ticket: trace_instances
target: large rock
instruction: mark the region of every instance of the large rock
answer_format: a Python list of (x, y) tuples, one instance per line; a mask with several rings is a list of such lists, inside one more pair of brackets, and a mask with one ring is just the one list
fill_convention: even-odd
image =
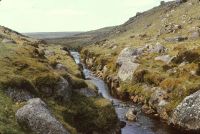
[(175, 110), (174, 110), (169, 122), (186, 130), (193, 131), (198, 131), (199, 133), (200, 127), (200, 90), (195, 93), (187, 97), (177, 106)]
[(129, 62), (135, 62), (135, 58), (136, 59), (138, 55), (142, 54), (143, 50), (144, 49), (138, 49), (132, 48), (126, 47), (128, 48), (123, 49), (119, 55), (119, 56), (116, 63), (118, 63), (116, 64), (120, 66), (124, 63)]
[(30, 130), (35, 133), (40, 134), (69, 134), (64, 128), (61, 123), (56, 120), (56, 119), (51, 113), (48, 109), (46, 104), (40, 99), (38, 98), (34, 98), (36, 99), (30, 99), (27, 103), (26, 105), (25, 105), (17, 111), (16, 116), (16, 118), (19, 124), (25, 129)]
[(122, 81), (131, 80), (132, 80), (133, 74), (138, 68), (140, 64), (136, 63), (134, 63), (129, 61), (124, 63), (123, 63), (119, 70), (118, 75), (118, 76)]

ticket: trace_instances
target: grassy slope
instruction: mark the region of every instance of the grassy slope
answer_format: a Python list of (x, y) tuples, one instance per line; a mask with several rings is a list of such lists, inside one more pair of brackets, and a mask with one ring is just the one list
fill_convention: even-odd
[[(102, 43), (98, 43), (98, 42), (87, 47), (82, 50), (83, 57), (85, 56), (84, 53), (88, 52), (92, 55), (97, 57), (95, 64), (101, 64), (101, 61), (106, 61), (107, 67), (109, 68), (108, 74), (117, 74), (115, 63), (117, 57), (121, 50), (126, 47), (132, 47), (136, 48), (148, 44), (155, 45), (158, 41), (163, 45), (169, 49), (168, 54), (172, 56), (176, 56), (177, 54), (188, 50), (197, 51), (197, 53), (200, 53), (198, 47), (200, 47), (200, 39), (193, 40), (189, 40), (182, 42), (169, 43), (164, 40), (166, 37), (187, 36), (189, 35), (189, 31), (194, 27), (199, 26), (200, 19), (199, 21), (200, 4), (191, 4), (188, 2), (174, 7), (166, 5), (162, 6), (156, 7), (136, 17), (131, 18), (128, 22), (118, 27), (107, 37), (107, 41)], [(131, 94), (147, 94), (142, 89), (140, 85), (147, 84), (150, 86), (158, 86), (163, 88), (163, 90), (172, 89), (171, 93), (169, 94), (170, 102), (168, 106), (168, 110), (170, 111), (186, 96), (190, 94), (199, 89), (200, 77), (196, 75), (195, 76), (191, 75), (191, 71), (196, 71), (198, 67), (198, 63), (189, 63), (181, 68), (178, 68), (179, 64), (171, 63), (167, 66), (177, 69), (177, 71), (174, 75), (167, 72), (163, 69), (166, 64), (162, 62), (156, 61), (153, 59), (160, 54), (150, 54), (148, 55), (143, 55), (138, 61), (141, 65), (140, 69), (135, 73), (138, 73), (142, 70), (148, 70), (148, 73), (144, 77), (144, 81), (140, 82), (129, 82), (126, 84), (121, 83), (121, 88), (122, 92), (127, 91)], [(180, 29), (174, 33), (164, 33), (160, 35), (159, 34), (160, 29), (167, 25), (175, 23), (181, 25), (183, 29)], [(151, 93), (146, 95), (149, 99)], [(118, 47), (112, 50), (113, 46), (117, 46)], [(146, 35), (145, 37), (141, 37), (140, 35)]]
[[(79, 125), (72, 120), (66, 120), (70, 117), (76, 116), (78, 114), (82, 114), (83, 116), (86, 114), (91, 114), (93, 129), (94, 130), (104, 129), (102, 125), (106, 125), (109, 120), (105, 120), (104, 122), (96, 123), (96, 119), (101, 119), (107, 118), (100, 115), (95, 115), (95, 119), (92, 115), (98, 111), (104, 112), (108, 109), (115, 116), (115, 112), (110, 103), (106, 102), (100, 98), (88, 98), (83, 96), (79, 98), (80, 94), (76, 93), (75, 92), (70, 101), (63, 104), (57, 100), (54, 99), (54, 96), (43, 93), (41, 89), (44, 86), (53, 87), (60, 76), (65, 77), (69, 82), (72, 88), (86, 88), (84, 87), (97, 88), (92, 85), (86, 81), (82, 79), (81, 71), (68, 52), (62, 50), (62, 47), (53, 45), (47, 46), (42, 44), (37, 47), (34, 45), (29, 45), (29, 42), (21, 42), (20, 37), (22, 35), (13, 35), (16, 37), (8, 36), (14, 34), (10, 29), (6, 36), (6, 38), (10, 37), (12, 39), (14, 38), (16, 43), (18, 44), (0, 43), (0, 90), (0, 117), (0, 133), (25, 133), (24, 130), (21, 130), (15, 119), (15, 113), (25, 102), (15, 102), (9, 97), (4, 92), (9, 88), (13, 88), (16, 90), (27, 90), (37, 97), (39, 97), (45, 101), (46, 101), (50, 108), (58, 119), (72, 134), (76, 134), (77, 130), (84, 132), (87, 128), (83, 128), (79, 129)], [(54, 67), (57, 63), (61, 63), (66, 70), (58, 70)], [(45, 58), (44, 55), (44, 50), (46, 51), (53, 52), (53, 55), (50, 55)], [(85, 120), (81, 120), (77, 123), (79, 123), (87, 125), (90, 121), (89, 119), (85, 124)], [(69, 110), (73, 110), (80, 113), (68, 114)], [(90, 110), (85, 113), (85, 111), (79, 110), (84, 107)], [(104, 106), (96, 104), (97, 101), (103, 102)], [(1, 40), (5, 37), (4, 32)], [(116, 120), (116, 117), (111, 118)], [(86, 105), (88, 101), (90, 104)], [(105, 106), (107, 109), (103, 110)], [(108, 129), (112, 129), (109, 126)]]

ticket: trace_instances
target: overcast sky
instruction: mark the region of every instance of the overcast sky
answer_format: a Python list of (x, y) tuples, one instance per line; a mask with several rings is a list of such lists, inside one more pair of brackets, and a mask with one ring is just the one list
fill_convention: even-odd
[(2, 25), (11, 28), (20, 32), (45, 32), (68, 31), (86, 31), (108, 26), (118, 25), (123, 23), (133, 16), (138, 12), (144, 11), (149, 9), (160, 4), (160, 0), (2, 0), (0, 3), (0, 25)]

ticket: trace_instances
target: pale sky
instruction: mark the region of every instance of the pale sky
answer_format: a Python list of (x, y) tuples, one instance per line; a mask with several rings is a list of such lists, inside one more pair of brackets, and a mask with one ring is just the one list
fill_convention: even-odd
[(108, 26), (112, 26), (121, 24), (128, 20), (131, 17), (135, 16), (136, 12), (140, 12), (145, 11), (155, 6), (159, 5), (161, 0), (2, 0), (0, 3), (0, 25), (2, 25), (21, 32), (48, 32), (71, 31), (85, 31), (92, 30)]

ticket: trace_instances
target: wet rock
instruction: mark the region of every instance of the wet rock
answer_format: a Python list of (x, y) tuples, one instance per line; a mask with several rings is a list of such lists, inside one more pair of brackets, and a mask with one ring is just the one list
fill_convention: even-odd
[(144, 112), (146, 114), (151, 115), (156, 113), (156, 111), (150, 107), (145, 104), (145, 105), (142, 106), (142, 112)]
[(165, 106), (162, 104), (165, 104), (166, 106), (167, 102), (165, 100), (166, 97), (167, 99), (166, 95), (167, 97), (167, 92), (166, 91), (161, 89), (162, 88), (155, 87), (154, 90), (154, 92), (151, 96), (149, 101), (149, 105), (152, 106), (156, 107), (161, 106)]
[(134, 108), (130, 108), (126, 114), (126, 119), (129, 121), (136, 121), (137, 119), (137, 115), (136, 117), (137, 112)]
[(126, 126), (126, 122), (122, 121), (120, 121), (120, 128), (124, 128)]
[(200, 130), (200, 97), (200, 91), (198, 91), (193, 94), (185, 98), (176, 108), (173, 112), (172, 116), (170, 118), (169, 123), (180, 127), (186, 130), (196, 131)]
[(169, 64), (171, 61), (173, 57), (172, 57), (168, 55), (161, 55), (163, 56), (159, 56), (154, 59), (157, 61), (161, 61), (167, 64)]
[(34, 98), (36, 99), (30, 99), (27, 103), (26, 105), (25, 105), (17, 111), (16, 116), (17, 122), (25, 129), (30, 130), (35, 133), (40, 134), (70, 134), (64, 128), (61, 123), (56, 120), (56, 119), (51, 113), (48, 109), (46, 104), (40, 99), (38, 98)]
[(140, 64), (135, 63), (128, 61), (130, 62), (127, 62), (123, 63), (119, 70), (118, 75), (118, 76), (122, 81), (131, 80), (132, 80), (133, 74), (138, 68), (140, 65)]

